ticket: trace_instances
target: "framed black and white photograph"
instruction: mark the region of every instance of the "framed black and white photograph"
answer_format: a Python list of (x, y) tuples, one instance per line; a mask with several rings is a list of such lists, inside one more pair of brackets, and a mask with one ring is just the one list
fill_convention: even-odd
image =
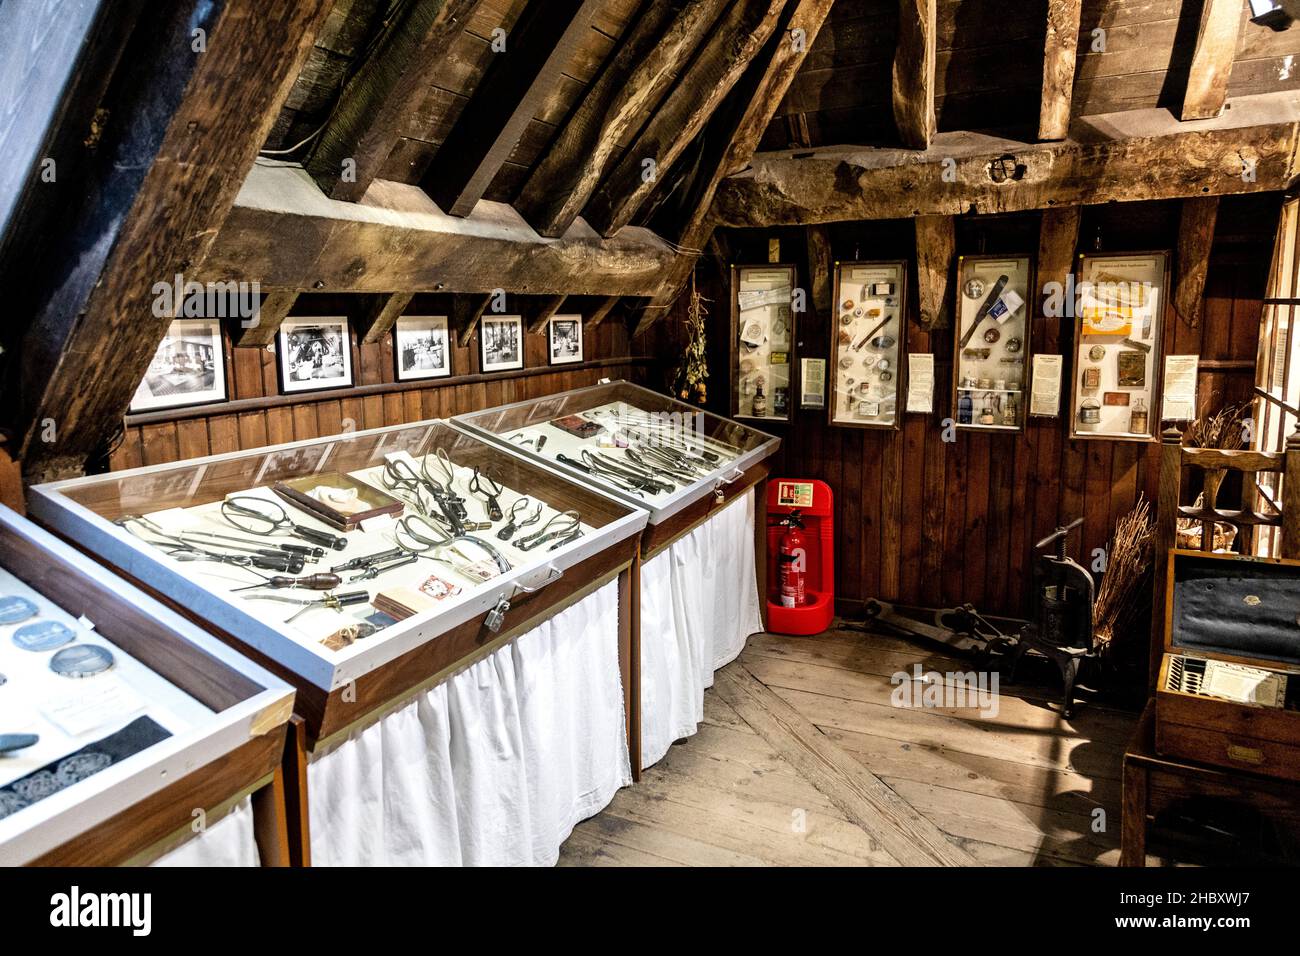
[(548, 338), (549, 360), (551, 365), (578, 363), (583, 361), (582, 317), (578, 315), (556, 315), (548, 321)]
[(479, 335), (480, 347), (481, 371), (488, 372), (523, 368), (522, 337), (522, 320), (520, 315), (491, 316), (483, 315)]
[(330, 389), (351, 386), (353, 382), (349, 324), (346, 316), (326, 317), (295, 317), (284, 320), (278, 334), (278, 366), (282, 393), (288, 393)]
[(129, 409), (132, 413), (225, 401), (227, 397), (224, 356), (220, 324), (218, 319), (180, 319), (172, 322), (157, 350), (132, 400)]
[(402, 316), (396, 321), (394, 350), (397, 380), (402, 381), (449, 376), (451, 367), (447, 316)]

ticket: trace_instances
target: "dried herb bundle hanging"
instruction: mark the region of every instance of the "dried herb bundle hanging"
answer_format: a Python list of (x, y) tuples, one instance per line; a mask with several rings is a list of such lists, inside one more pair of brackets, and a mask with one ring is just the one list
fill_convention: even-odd
[(1183, 433), (1182, 442), (1184, 446), (1198, 448), (1237, 449), (1244, 447), (1245, 439), (1244, 417), (1250, 406), (1250, 402), (1237, 405), (1227, 405), (1212, 415), (1204, 415), (1192, 421)]
[(1103, 652), (1111, 652), (1118, 641), (1122, 641), (1134, 624), (1135, 615), (1142, 603), (1140, 597), (1152, 571), (1153, 539), (1154, 526), (1149, 502), (1142, 495), (1133, 509), (1117, 521), (1107, 552), (1106, 571), (1094, 605), (1094, 631), (1096, 640)]
[(682, 363), (675, 372), (672, 389), (674, 395), (684, 401), (691, 401), (703, 405), (707, 400), (706, 380), (709, 376), (706, 349), (706, 323), (708, 312), (704, 304), (707, 300), (696, 289), (694, 273), (692, 274), (690, 294), (686, 322), (687, 342)]

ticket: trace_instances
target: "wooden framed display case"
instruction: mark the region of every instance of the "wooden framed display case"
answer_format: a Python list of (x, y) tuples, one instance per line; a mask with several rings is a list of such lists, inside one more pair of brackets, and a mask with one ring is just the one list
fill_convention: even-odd
[(1177, 549), (1170, 551), (1166, 574), (1164, 650), (1155, 691), (1155, 749), (1161, 754), (1300, 782), (1300, 643), (1295, 640), (1296, 613), (1300, 605), (1300, 561)]
[(1074, 352), (1075, 356), (1070, 409), (1070, 438), (1101, 438), (1115, 440), (1156, 441), (1160, 420), (1160, 382), (1170, 254), (1166, 251), (1113, 254), (1080, 254), (1076, 271)]
[[(778, 450), (780, 440), (749, 425), (721, 418), (632, 383), (617, 381), (457, 416), (454, 424), (529, 459), (647, 513), (649, 522), (640, 540), (639, 564), (653, 559), (707, 521), (728, 504), (755, 489), (755, 565), (760, 601), (765, 591), (767, 459)], [(636, 489), (615, 470), (625, 461), (643, 470), (637, 461), (650, 462), (639, 450), (644, 444), (657, 445), (671, 456), (684, 450), (695, 459), (696, 470), (678, 475), (666, 470), (672, 462), (659, 458), (652, 463), (659, 477), (672, 489)], [(633, 686), (639, 689), (641, 576), (633, 573), (629, 608), (634, 620)], [(640, 698), (628, 712), (639, 721)], [(640, 761), (634, 745), (633, 773), (639, 773)]]
[(906, 376), (906, 262), (900, 261), (836, 263), (834, 281), (836, 323), (831, 335), (830, 390), (828, 401), (828, 422), (834, 426), (899, 429)]
[(39, 739), (0, 757), (0, 865), (108, 865), (148, 863), (194, 836), (195, 810), (202, 810), (207, 827), (217, 824), (226, 811), (251, 793), (256, 841), (264, 865), (286, 865), (289, 858), (281, 761), (295, 693), (291, 687), (102, 566), (10, 510), (0, 507), (0, 709), (5, 734), (33, 734)]
[[(95, 556), (140, 580), (222, 637), (295, 684), (304, 747), (312, 748), (483, 657), (525, 630), (628, 571), (647, 515), (439, 421), (373, 430), (31, 487), (30, 508), (36, 516)], [(228, 498), (251, 496), (278, 503), (294, 523), (343, 539), (343, 550), (330, 550), (292, 574), (335, 573), (343, 579), (330, 590), (233, 590), (279, 573), (187, 557), (170, 539), (213, 551), (230, 542), (205, 535), (251, 538), (222, 516)], [(322, 498), (340, 490), (342, 476), (396, 496), (404, 503), (400, 516), (383, 516), (343, 534), (272, 492), (274, 483), (314, 478)], [(403, 546), (424, 547), (439, 536), (419, 514), (441, 512), (428, 482), (394, 484), (393, 476), (429, 475), (435, 485), (446, 487), (443, 467), (451, 467), (451, 498), (460, 498), (466, 534), (413, 559), (408, 549), (368, 579), (364, 559)], [(360, 593), (354, 605), (301, 607), (287, 602)], [(540, 519), (503, 542), (498, 536), (513, 514), (521, 521), (540, 508)], [(496, 481), (500, 517), (475, 530), (475, 523), (490, 520), (486, 493)], [(311, 545), (293, 537), (256, 538), (265, 548)], [(563, 513), (576, 511), (578, 536), (572, 536)], [(527, 537), (559, 530), (567, 533), (533, 543)], [(163, 535), (129, 517), (144, 514)], [(482, 479), (473, 493), (475, 469)]]
[(1035, 287), (1033, 261), (1030, 256), (959, 256), (957, 271), (957, 320), (954, 332), (952, 418), (958, 428), (991, 431), (1018, 431), (1024, 426), (1027, 409), (1032, 326), (1030, 301)]
[(795, 314), (792, 307), (796, 276), (795, 266), (773, 264), (757, 266), (733, 266), (731, 270), (731, 327), (732, 415), (737, 418), (777, 421), (792, 421), (796, 396), (793, 374), (796, 342)]

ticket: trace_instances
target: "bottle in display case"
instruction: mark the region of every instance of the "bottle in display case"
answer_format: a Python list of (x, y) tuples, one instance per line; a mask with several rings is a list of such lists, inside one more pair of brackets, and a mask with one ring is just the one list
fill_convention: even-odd
[(901, 261), (836, 263), (835, 271), (835, 319), (831, 348), (831, 399), (828, 404), (830, 424), (874, 428), (898, 428), (900, 401), (906, 357), (905, 264)]
[(1030, 256), (977, 256), (959, 257), (954, 359), (954, 417), (958, 426), (976, 429), (1014, 431), (1024, 426), (1023, 414), (1027, 405), (1023, 400), (1030, 350), (1030, 291), (1033, 287), (1033, 265)]
[(788, 265), (734, 266), (732, 270), (732, 414), (737, 417), (787, 421), (792, 413), (787, 397), (791, 388), (795, 332), (794, 303), (795, 269)]

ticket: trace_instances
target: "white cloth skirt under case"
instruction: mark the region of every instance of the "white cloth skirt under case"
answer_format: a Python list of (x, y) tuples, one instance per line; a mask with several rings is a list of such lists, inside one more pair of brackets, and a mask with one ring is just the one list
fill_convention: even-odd
[(738, 657), (749, 635), (762, 630), (754, 551), (755, 493), (752, 489), (641, 566), (641, 756), (643, 769), (662, 759), (674, 741), (693, 735), (703, 718), (703, 692), (713, 684), (713, 672)]
[(256, 845), (251, 797), (244, 797), (224, 816), (202, 832), (156, 860), (152, 866), (193, 867), (254, 867), (260, 865), (259, 851)]
[(482, 660), (312, 758), (307, 768), (312, 865), (552, 865), (575, 823), (600, 811), (631, 779), (618, 652), (618, 582), (612, 582)]

